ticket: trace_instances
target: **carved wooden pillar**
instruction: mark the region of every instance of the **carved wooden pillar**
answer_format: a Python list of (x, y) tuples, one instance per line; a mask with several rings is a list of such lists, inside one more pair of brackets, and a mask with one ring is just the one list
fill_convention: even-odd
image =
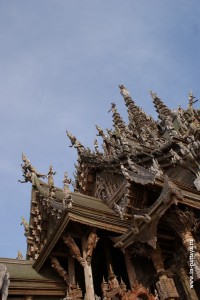
[(132, 263), (129, 252), (126, 249), (125, 251), (125, 255), (124, 253), (125, 259), (126, 267), (128, 275), (130, 285), (132, 288), (134, 281), (135, 283), (136, 278), (136, 275), (135, 270)]
[(186, 271), (184, 267), (181, 267), (179, 270), (178, 274), (179, 274), (184, 290), (187, 296), (187, 299), (190, 300), (198, 300), (198, 298), (194, 289), (190, 287), (189, 280), (189, 278)]
[(179, 298), (178, 292), (177, 292), (175, 284), (173, 280), (173, 279), (168, 277), (165, 270), (160, 247), (157, 244), (157, 248), (153, 250), (152, 249), (151, 257), (158, 276), (159, 277), (159, 281), (156, 284), (157, 289), (159, 294), (160, 300), (173, 300)]
[(87, 263), (87, 242), (86, 237), (82, 237), (82, 247), (84, 263), (84, 267), (85, 283), (86, 292), (87, 298), (88, 300), (92, 300), (95, 299), (94, 287), (93, 282), (92, 270), (91, 265)]
[(192, 212), (188, 211), (183, 212), (183, 211), (177, 209), (177, 210), (172, 213), (171, 214), (168, 219), (169, 223), (180, 237), (184, 246), (187, 251), (189, 255), (189, 258), (188, 265), (192, 264), (192, 268), (194, 271), (194, 281), (199, 280), (200, 278), (200, 254), (197, 249), (197, 245), (193, 235), (192, 233), (192, 229), (196, 221)]

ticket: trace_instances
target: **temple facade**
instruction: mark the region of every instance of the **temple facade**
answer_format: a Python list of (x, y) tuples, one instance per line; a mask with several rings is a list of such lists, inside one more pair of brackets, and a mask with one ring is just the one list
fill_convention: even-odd
[[(22, 217), (22, 222), (27, 240), (27, 254), (24, 260), (19, 252), (18, 259), (0, 259), (0, 288), (3, 300), (9, 299), (38, 300), (52, 299), (57, 300), (66, 299), (109, 300), (113, 299), (132, 300), (140, 299), (147, 300), (196, 300), (200, 299), (200, 110), (194, 108), (196, 100), (191, 91), (187, 109), (180, 107), (171, 111), (155, 93), (151, 92), (153, 103), (158, 114), (158, 121), (149, 116), (136, 104), (125, 87), (120, 85), (120, 91), (128, 112), (128, 125), (117, 111), (116, 104), (112, 102), (110, 111), (113, 119), (113, 128), (104, 130), (96, 124), (97, 136), (94, 142), (94, 149), (89, 149), (68, 131), (67, 135), (78, 154), (74, 183), (64, 174), (63, 187), (59, 188), (54, 185), (55, 170), (50, 165), (48, 174), (39, 173), (31, 164), (25, 154), (22, 155), (22, 170), (24, 179), (20, 182), (30, 182), (32, 186), (30, 217), (29, 223)], [(73, 184), (74, 192), (69, 189), (69, 184)]]

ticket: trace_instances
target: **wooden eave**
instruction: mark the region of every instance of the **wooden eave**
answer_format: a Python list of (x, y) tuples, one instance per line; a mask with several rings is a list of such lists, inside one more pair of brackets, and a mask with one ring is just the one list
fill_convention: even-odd
[(21, 260), (4, 258), (0, 258), (0, 263), (6, 264), (10, 276), (9, 295), (21, 295), (37, 296), (35, 295), (44, 296), (64, 296), (66, 288), (62, 281), (59, 277), (49, 276), (49, 274), (43, 275), (37, 273), (32, 267), (34, 261), (26, 260)]
[[(100, 209), (96, 209), (96, 208), (78, 204), (73, 204), (72, 208), (64, 211), (61, 218), (55, 226), (52, 232), (40, 254), (36, 261), (35, 261), (33, 266), (36, 271), (39, 271), (45, 262), (48, 257), (61, 236), (67, 227), (70, 221), (106, 230), (110, 232), (116, 232), (114, 233), (124, 234), (127, 230), (130, 222), (121, 219), (107, 206), (107, 211)], [(84, 197), (91, 198), (91, 201), (94, 201), (95, 198), (90, 197), (81, 195), (78, 196), (84, 198)], [(97, 199), (98, 203), (100, 201)], [(73, 193), (72, 198), (73, 200)]]
[[(200, 191), (197, 191), (196, 189), (189, 186), (187, 186), (178, 181), (174, 180), (170, 178), (171, 181), (177, 185), (177, 187), (181, 189), (183, 196), (183, 200), (180, 200), (179, 198), (178, 202), (195, 208), (199, 208), (200, 210)], [(156, 178), (155, 183), (155, 185), (159, 186), (162, 188), (164, 183), (164, 179), (163, 177), (161, 178)]]

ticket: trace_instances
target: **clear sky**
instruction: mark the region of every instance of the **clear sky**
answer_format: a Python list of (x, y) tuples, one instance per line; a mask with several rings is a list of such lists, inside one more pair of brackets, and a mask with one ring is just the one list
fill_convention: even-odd
[(176, 108), (180, 103), (183, 107), (187, 106), (189, 89), (200, 99), (200, 17), (200, 0), (111, 0), (107, 1), (87, 0), (0, 0), (0, 126), (1, 130), (0, 147), (0, 257), (16, 257), (19, 248), (25, 256), (26, 243), (21, 223), (21, 216), (29, 219), (31, 184), (20, 184), (17, 179), (22, 179), (21, 170), (21, 153), (24, 152), (38, 171), (46, 174), (51, 163), (57, 173), (55, 177), (55, 184), (62, 188), (63, 175), (66, 170), (72, 176), (76, 159), (76, 150), (68, 147), (70, 143), (66, 136), (65, 129), (70, 130), (86, 146), (92, 147), (96, 134), (95, 123), (104, 128), (112, 128), (112, 117), (108, 112), (111, 102), (116, 102), (118, 109), (126, 120), (126, 108), (118, 89), (118, 84), (125, 84), (138, 105), (142, 107), (147, 113), (156, 116), (148, 90), (156, 92), (169, 107)]

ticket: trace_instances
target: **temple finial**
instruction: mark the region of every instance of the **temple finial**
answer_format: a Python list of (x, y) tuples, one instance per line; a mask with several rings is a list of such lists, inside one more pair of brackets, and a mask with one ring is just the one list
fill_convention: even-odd
[(174, 114), (164, 103), (160, 98), (158, 98), (157, 94), (151, 91), (150, 92), (150, 93), (152, 97), (154, 105), (158, 114), (159, 119), (163, 121), (167, 118), (166, 117), (171, 119), (172, 120), (174, 116)]
[(130, 96), (129, 92), (125, 87), (124, 85), (119, 85), (120, 90), (120, 94), (121, 93), (123, 97), (129, 97)]
[(154, 92), (150, 90), (151, 91), (149, 91), (153, 99), (156, 99), (157, 98), (157, 94)]
[(139, 140), (139, 142), (142, 142), (149, 146), (149, 142), (152, 138), (153, 135), (154, 137), (158, 135), (157, 128), (155, 121), (153, 119), (146, 115), (144, 111), (139, 107), (135, 104), (126, 88), (122, 85), (119, 86), (121, 93), (123, 97), (128, 110), (129, 125), (128, 126), (129, 130), (131, 130), (133, 138), (135, 138)]

